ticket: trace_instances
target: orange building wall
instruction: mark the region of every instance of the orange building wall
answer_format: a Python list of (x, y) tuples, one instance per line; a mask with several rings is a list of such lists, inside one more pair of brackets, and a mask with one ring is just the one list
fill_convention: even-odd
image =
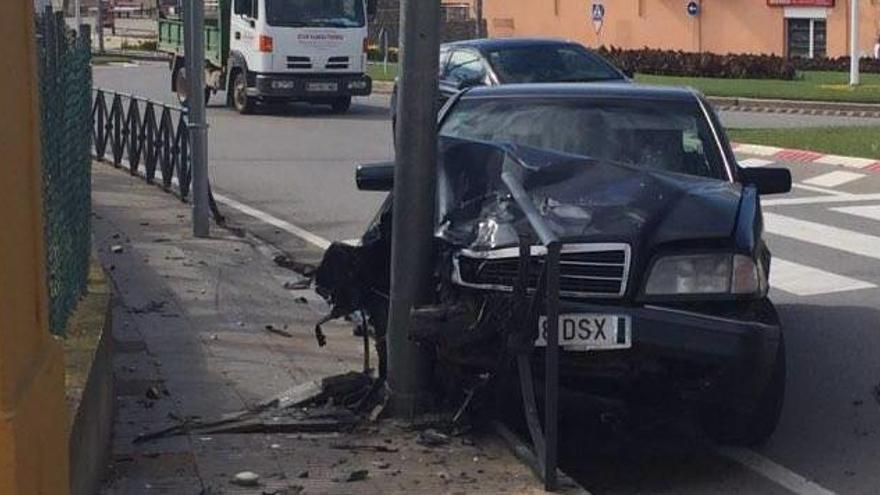
[[(603, 0), (606, 12), (602, 27), (597, 35), (592, 25), (589, 10), (594, 0), (484, 0), (484, 12), (490, 36), (552, 36), (576, 40), (588, 46), (602, 45), (629, 48), (647, 47), (691, 51), (707, 51), (717, 53), (757, 53), (785, 55), (785, 32), (784, 7), (769, 7), (765, 0), (698, 0), (702, 6), (700, 15), (692, 18), (686, 14), (687, 0)], [(829, 56), (848, 55), (849, 0), (837, 0), (836, 6), (828, 10), (827, 25), (827, 51)], [(860, 48), (866, 55), (871, 53), (880, 28), (880, 0), (860, 0)]]

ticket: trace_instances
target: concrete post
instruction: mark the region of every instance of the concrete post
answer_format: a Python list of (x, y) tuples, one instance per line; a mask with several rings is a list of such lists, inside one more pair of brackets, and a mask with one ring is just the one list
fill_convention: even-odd
[(45, 257), (43, 240), (42, 189), (37, 78), (33, 2), (26, 0), (0, 0), (0, 29), (4, 41), (0, 45), (0, 58), (6, 68), (15, 68), (15, 76), (0, 79), (0, 108), (15, 116), (14, 124), (0, 126), (0, 209), (5, 212), (4, 227), (0, 232), (0, 370), (0, 494), (67, 494), (69, 490), (68, 444), (67, 431), (68, 420), (65, 400), (63, 354), (60, 346), (49, 333)]
[(411, 417), (419, 411), (428, 395), (426, 386), (429, 363), (428, 357), (410, 339), (410, 313), (413, 306), (429, 298), (432, 273), (432, 258), (437, 140), (436, 134), (439, 49), (440, 0), (402, 0), (401, 5), (401, 74), (398, 89), (398, 113), (392, 239), (391, 293), (388, 335), (388, 385), (391, 396), (391, 412), (398, 416)]
[(98, 0), (97, 3), (96, 26), (96, 32), (98, 39), (98, 53), (103, 54), (105, 50), (104, 41), (104, 31), (103, 27), (104, 21), (104, 14), (103, 10), (104, 0)]
[(858, 0), (851, 0), (850, 7), (850, 80), (849, 85), (856, 86), (860, 84), (859, 63), (860, 54), (859, 49), (859, 11), (859, 4)]
[(205, 104), (205, 57), (204, 34), (204, 4), (202, 0), (190, 0), (185, 10), (189, 13), (185, 13), (186, 47), (191, 50), (185, 53), (187, 89), (188, 123), (191, 149), (192, 191), (193, 208), (192, 212), (193, 232), (194, 236), (204, 238), (210, 236), (209, 193), (207, 171), (207, 156), (208, 152)]

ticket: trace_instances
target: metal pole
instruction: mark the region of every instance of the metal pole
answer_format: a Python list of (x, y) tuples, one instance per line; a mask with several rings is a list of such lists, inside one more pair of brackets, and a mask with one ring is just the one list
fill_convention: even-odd
[(98, 38), (98, 53), (104, 53), (105, 49), (104, 44), (104, 33), (103, 28), (104, 18), (103, 6), (105, 0), (98, 0), (97, 3), (96, 29), (96, 33)]
[(189, 0), (185, 13), (185, 28), (189, 51), (185, 53), (187, 90), (188, 124), (191, 149), (192, 191), (193, 209), (192, 213), (193, 231), (194, 236), (203, 238), (210, 236), (210, 226), (209, 215), (210, 209), (207, 170), (207, 127), (205, 111), (205, 84), (204, 7), (203, 0)]
[(486, 33), (484, 33), (483, 28), (483, 0), (476, 0), (475, 5), (475, 12), (477, 25), (476, 30), (476, 38), (482, 38), (486, 37)]
[(82, 22), (81, 13), (81, 5), (80, 0), (74, 0), (74, 4), (75, 14), (74, 16), (75, 20), (75, 28), (77, 35), (81, 35), (81, 26)]
[(859, 15), (858, 11), (859, 7), (858, 0), (851, 0), (850, 7), (850, 80), (849, 85), (856, 86), (860, 84), (859, 65), (859, 60), (860, 56), (859, 51), (858, 35), (859, 31)]
[(423, 406), (427, 393), (428, 357), (410, 339), (410, 312), (415, 304), (429, 301), (432, 258), (437, 140), (436, 136), (439, 46), (440, 0), (402, 0), (401, 5), (401, 73), (399, 82), (397, 139), (393, 210), (391, 286), (388, 334), (388, 390), (390, 394), (390, 412), (395, 415), (412, 418)]

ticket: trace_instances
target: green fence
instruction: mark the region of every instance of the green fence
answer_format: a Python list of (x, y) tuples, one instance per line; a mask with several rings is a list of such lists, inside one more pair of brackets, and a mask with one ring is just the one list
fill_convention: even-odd
[(48, 10), (37, 15), (36, 24), (41, 110), (42, 167), (44, 187), (44, 214), (50, 311), (50, 327), (53, 333), (63, 334), (69, 317), (85, 289), (88, 277), (91, 246), (90, 214), (91, 210), (91, 151), (92, 145), (91, 104), (91, 59), (90, 36), (86, 30), (79, 39), (65, 24), (62, 15)]

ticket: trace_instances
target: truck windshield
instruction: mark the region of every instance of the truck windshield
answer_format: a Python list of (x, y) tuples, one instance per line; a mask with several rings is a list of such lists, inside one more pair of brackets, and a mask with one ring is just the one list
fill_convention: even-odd
[(267, 23), (272, 26), (287, 27), (331, 27), (346, 28), (363, 27), (365, 23), (363, 0), (266, 0), (266, 7)]

